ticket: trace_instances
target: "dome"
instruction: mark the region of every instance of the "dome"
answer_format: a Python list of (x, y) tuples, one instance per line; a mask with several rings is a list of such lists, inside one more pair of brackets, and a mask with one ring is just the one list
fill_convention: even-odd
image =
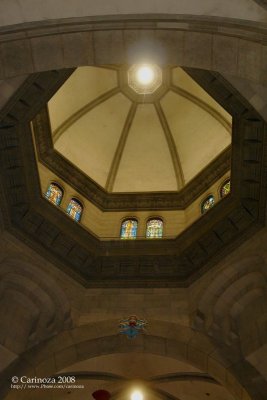
[(178, 67), (164, 67), (154, 66), (157, 75), (153, 81), (151, 91), (136, 90), (136, 84), (132, 75), (136, 66), (103, 66), (99, 67), (81, 67), (77, 69), (50, 100), (48, 106), (54, 149), (105, 190), (110, 193), (177, 192), (181, 190), (201, 172), (231, 144), (231, 116), (182, 69)]

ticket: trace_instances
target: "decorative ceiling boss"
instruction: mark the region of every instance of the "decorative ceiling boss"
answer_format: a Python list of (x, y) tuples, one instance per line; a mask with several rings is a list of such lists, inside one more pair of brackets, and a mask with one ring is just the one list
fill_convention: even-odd
[(120, 332), (118, 333), (126, 335), (129, 339), (133, 339), (139, 335), (141, 333), (146, 333), (145, 328), (148, 324), (146, 320), (142, 319), (137, 319), (139, 318), (135, 315), (131, 315), (126, 319), (122, 319), (119, 323)]

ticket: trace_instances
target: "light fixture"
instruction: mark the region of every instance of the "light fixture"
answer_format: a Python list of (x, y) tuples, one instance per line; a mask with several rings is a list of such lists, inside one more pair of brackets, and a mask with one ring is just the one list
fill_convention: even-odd
[(145, 86), (145, 85), (150, 85), (155, 78), (155, 72), (152, 66), (148, 65), (140, 65), (137, 70), (136, 73), (136, 78), (139, 83)]
[(128, 71), (128, 85), (135, 93), (143, 95), (149, 95), (155, 92), (162, 84), (162, 71), (160, 67), (154, 64), (146, 64), (135, 64), (130, 67)]
[(140, 390), (136, 390), (132, 392), (131, 396), (131, 400), (143, 400), (143, 395), (141, 391)]

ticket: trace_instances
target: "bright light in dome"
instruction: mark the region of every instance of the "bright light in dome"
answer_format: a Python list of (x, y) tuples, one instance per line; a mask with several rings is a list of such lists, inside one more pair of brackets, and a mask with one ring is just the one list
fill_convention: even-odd
[(131, 395), (131, 400), (143, 400), (143, 395), (141, 391), (135, 390)]
[[(152, 64), (134, 64), (128, 69), (127, 74), (128, 86), (135, 92), (139, 95), (144, 95), (149, 95), (155, 92), (162, 84), (162, 71), (158, 65)], [(144, 96), (142, 96), (143, 100)]]
[[(139, 67), (137, 71), (137, 79), (140, 84), (144, 85), (148, 85), (154, 80), (155, 74), (153, 70), (153, 68), (148, 65), (143, 65)], [(143, 400), (141, 399), (131, 399), (134, 400)]]

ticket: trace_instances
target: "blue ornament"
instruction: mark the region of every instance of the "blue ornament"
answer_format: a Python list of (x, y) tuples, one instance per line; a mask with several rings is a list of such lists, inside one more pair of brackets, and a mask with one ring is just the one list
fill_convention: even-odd
[(120, 332), (118, 333), (126, 335), (129, 339), (133, 339), (141, 333), (145, 333), (145, 326), (147, 326), (147, 322), (144, 320), (138, 319), (136, 315), (132, 315), (125, 319), (121, 320), (119, 324)]

